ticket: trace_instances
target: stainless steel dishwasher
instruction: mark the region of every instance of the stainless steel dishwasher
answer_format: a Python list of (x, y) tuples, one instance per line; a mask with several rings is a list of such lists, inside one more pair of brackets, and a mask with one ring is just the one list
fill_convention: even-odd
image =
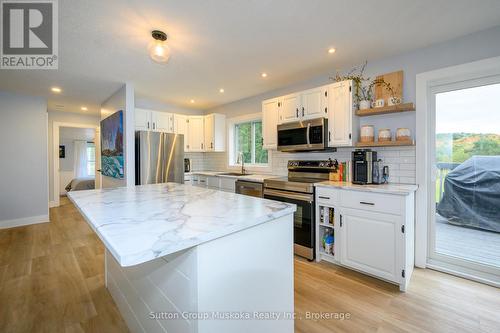
[(236, 193), (251, 196), (263, 198), (263, 185), (262, 183), (237, 180), (235, 185), (236, 189)]

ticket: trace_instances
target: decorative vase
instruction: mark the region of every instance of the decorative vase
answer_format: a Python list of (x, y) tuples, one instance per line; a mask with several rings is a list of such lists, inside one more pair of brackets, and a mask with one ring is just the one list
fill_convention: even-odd
[(361, 127), (360, 136), (360, 142), (365, 143), (373, 143), (374, 141), (374, 126), (370, 125), (365, 125)]
[(367, 100), (361, 100), (359, 103), (359, 109), (361, 110), (365, 109), (369, 109), (371, 106), (371, 101)]

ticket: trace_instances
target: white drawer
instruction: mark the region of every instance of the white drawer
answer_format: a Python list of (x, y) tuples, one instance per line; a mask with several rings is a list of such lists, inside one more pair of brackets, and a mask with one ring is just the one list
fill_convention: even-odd
[(220, 189), (229, 192), (235, 192), (235, 184), (236, 180), (234, 178), (220, 177)]
[(199, 175), (197, 177), (197, 184), (195, 184), (202, 187), (206, 187), (207, 185), (207, 176)]
[(210, 188), (219, 189), (220, 185), (220, 178), (216, 176), (207, 176), (207, 186)]
[(360, 191), (347, 190), (343, 190), (340, 196), (342, 207), (357, 209), (368, 211), (379, 212), (388, 214), (401, 215), (404, 213), (404, 197), (395, 195), (376, 193), (372, 193)]
[(340, 203), (339, 196), (340, 190), (334, 189), (330, 189), (321, 187), (317, 187), (316, 190), (316, 197), (317, 203), (321, 205), (332, 206), (337, 205)]

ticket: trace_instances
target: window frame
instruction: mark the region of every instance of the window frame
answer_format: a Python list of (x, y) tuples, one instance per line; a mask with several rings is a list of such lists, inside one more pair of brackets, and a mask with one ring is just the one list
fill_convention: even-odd
[[(227, 119), (227, 145), (228, 149), (227, 158), (227, 168), (230, 170), (241, 170), (241, 164), (235, 163), (237, 162), (236, 141), (236, 125), (249, 122), (255, 122), (262, 121), (262, 113), (257, 113), (240, 116)], [(268, 160), (267, 164), (244, 163), (246, 171), (272, 173), (272, 151), (267, 149), (268, 155)], [(252, 147), (253, 162), (255, 157), (255, 143)], [(252, 124), (252, 137), (255, 138), (255, 126)]]
[[(97, 159), (96, 158), (96, 147), (95, 142), (92, 142), (88, 141), (87, 144), (86, 148), (87, 156), (87, 174), (90, 176), (95, 176)], [(88, 151), (92, 146), (94, 149), (94, 160), (92, 161), (89, 158), (89, 151)], [(92, 162), (94, 163), (93, 173), (90, 173), (89, 164)]]

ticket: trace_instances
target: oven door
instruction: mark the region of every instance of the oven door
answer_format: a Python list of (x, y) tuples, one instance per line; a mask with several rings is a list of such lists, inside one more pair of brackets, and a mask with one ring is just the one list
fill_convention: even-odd
[(310, 260), (315, 259), (314, 247), (315, 241), (314, 210), (314, 195), (312, 194), (299, 193), (265, 188), (264, 191), (264, 198), (284, 202), (295, 204), (298, 208), (294, 214), (294, 253)]
[(313, 119), (314, 120), (296, 122), (278, 125), (278, 151), (297, 151), (320, 150), (324, 149), (326, 146), (326, 136), (327, 120), (323, 118)]

